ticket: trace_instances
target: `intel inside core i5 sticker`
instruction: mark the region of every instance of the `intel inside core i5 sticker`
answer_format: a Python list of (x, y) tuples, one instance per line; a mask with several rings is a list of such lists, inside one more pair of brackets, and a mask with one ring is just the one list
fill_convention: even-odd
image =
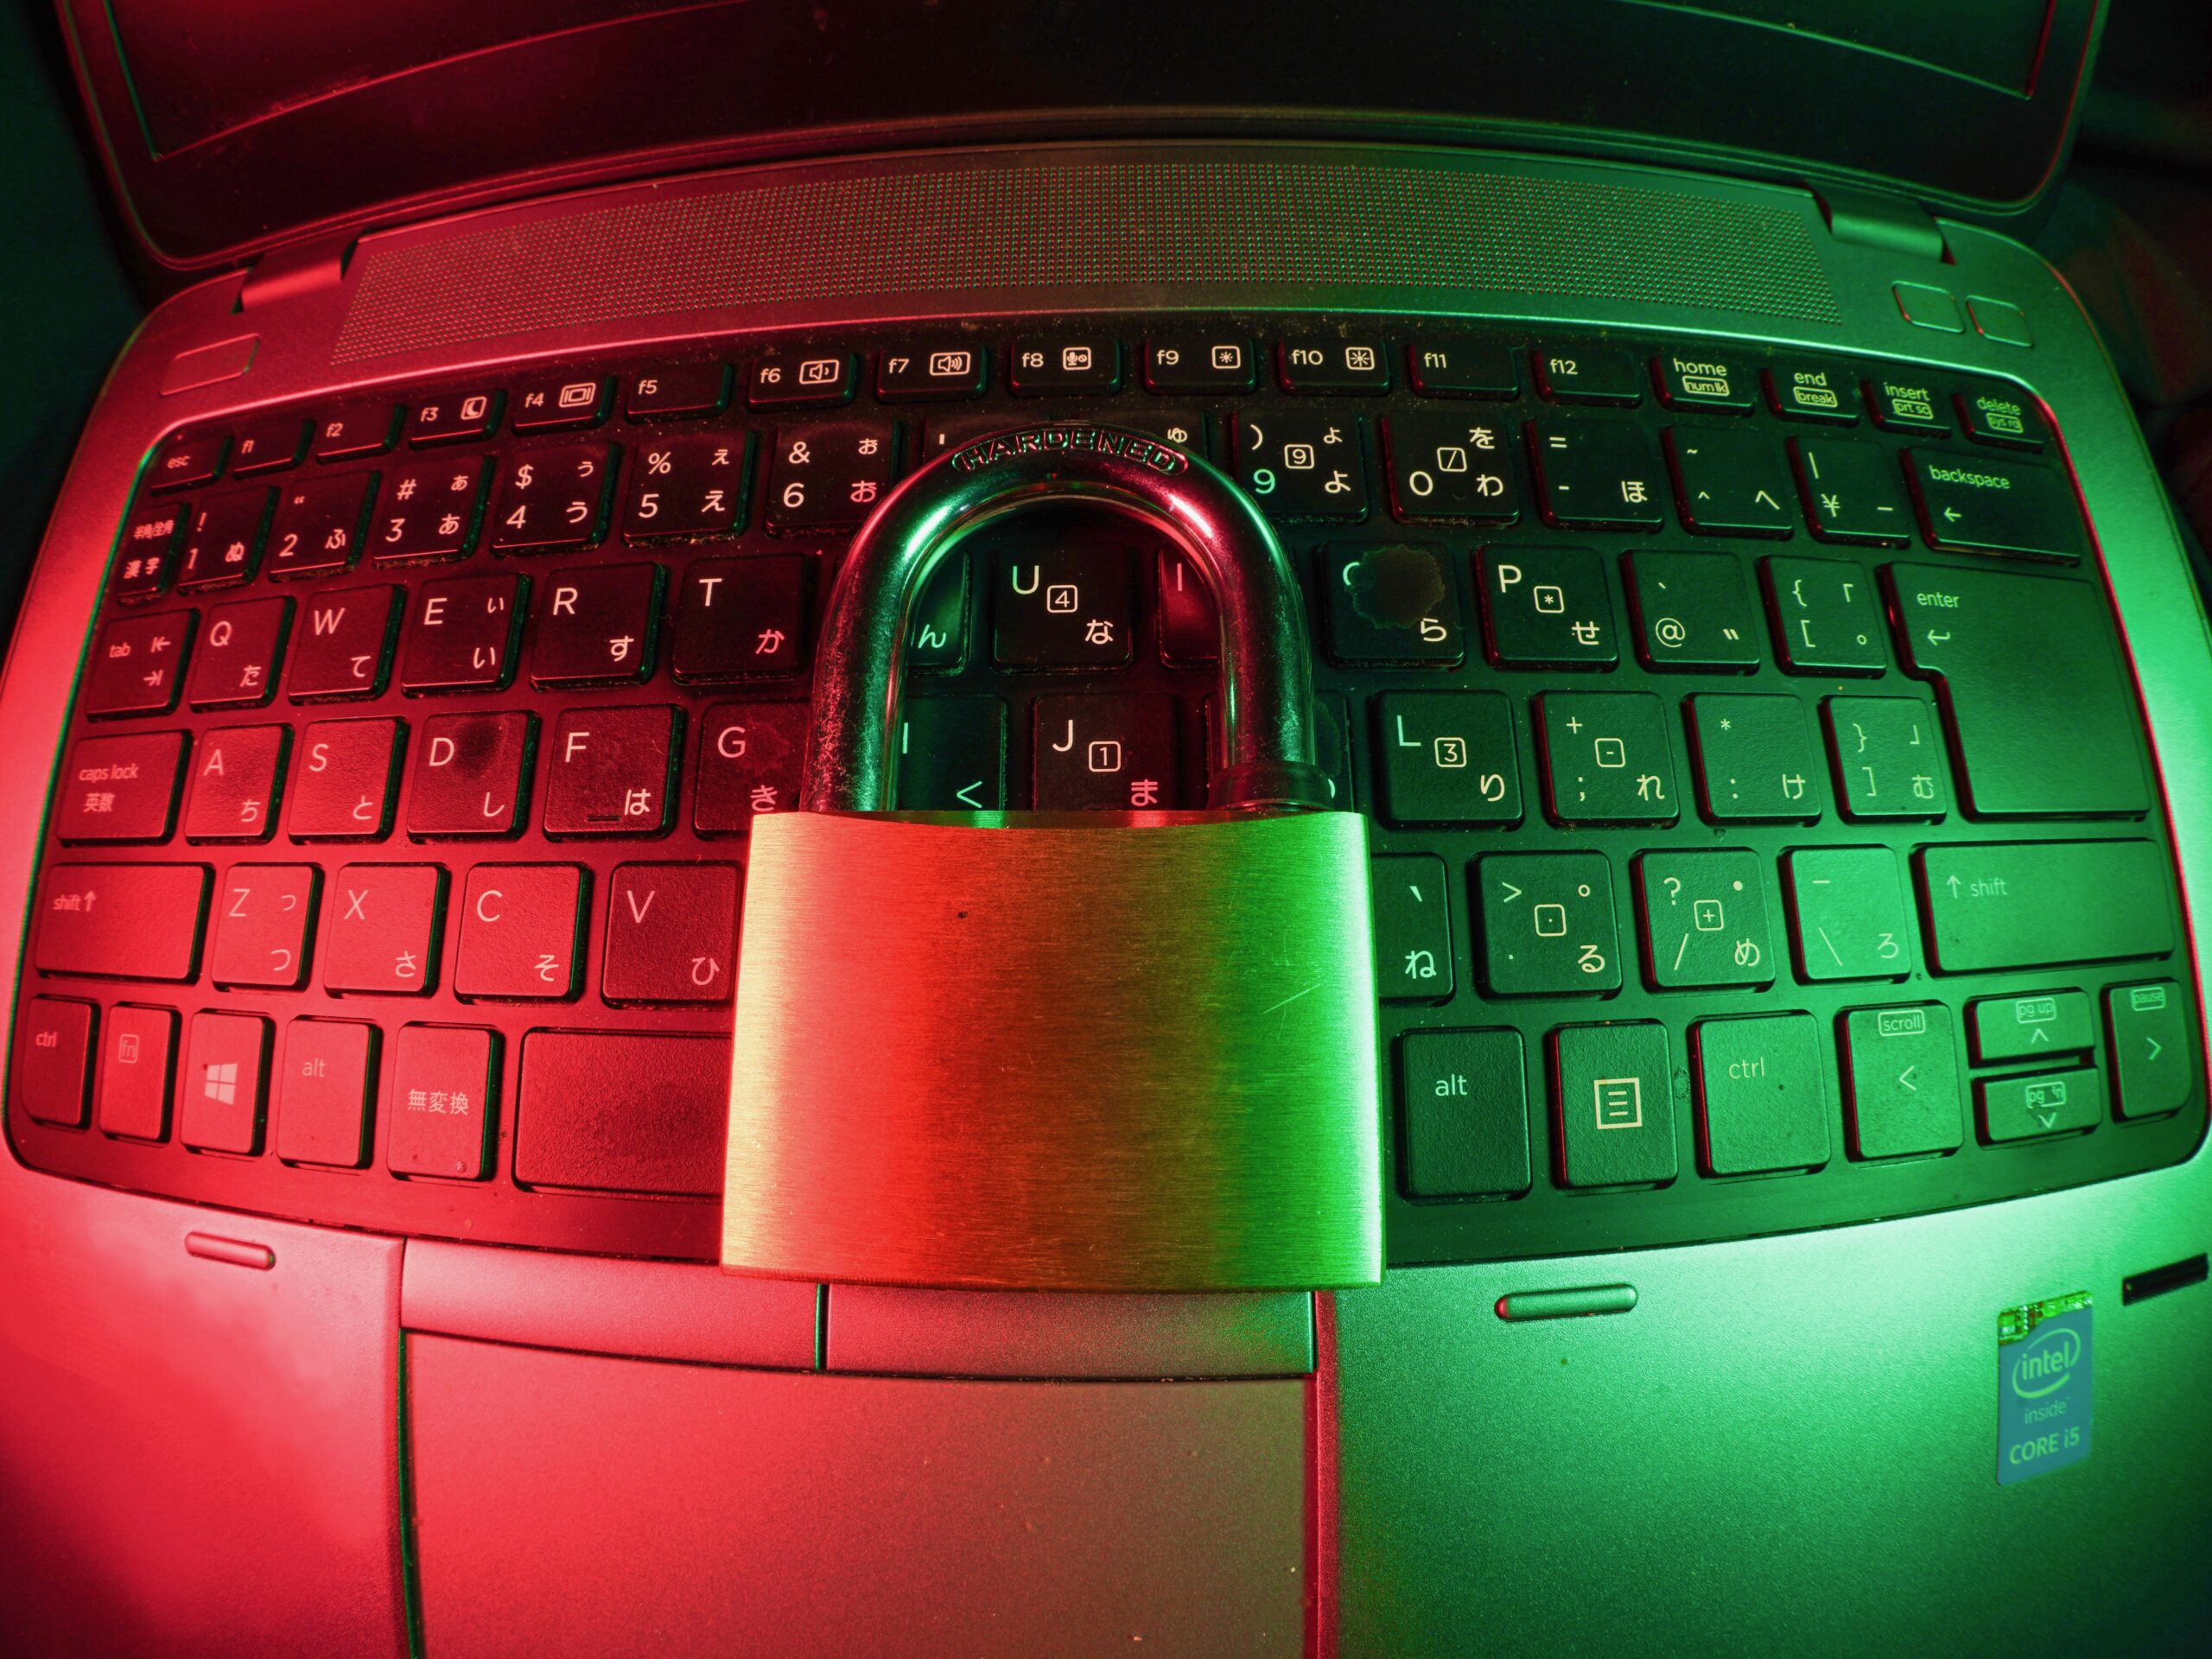
[(2004, 1311), (1999, 1317), (1999, 1484), (2012, 1484), (2082, 1461), (2091, 1450), (2092, 1403), (2092, 1311), (2089, 1294), (2080, 1292)]

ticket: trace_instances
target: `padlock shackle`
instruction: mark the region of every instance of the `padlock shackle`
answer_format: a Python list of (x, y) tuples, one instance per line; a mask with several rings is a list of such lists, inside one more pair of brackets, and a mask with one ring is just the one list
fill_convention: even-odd
[(1212, 590), (1221, 622), (1222, 709), (1224, 765), (1214, 776), (1211, 805), (1244, 810), (1319, 810), (1330, 805), (1327, 779), (1315, 765), (1308, 634), (1300, 587), (1269, 523), (1249, 495), (1212, 466), (1155, 439), (1105, 425), (1062, 424), (1014, 429), (976, 440), (925, 465), (886, 497), (855, 537), (831, 596), (818, 655), (813, 722), (801, 802), (812, 810), (875, 811), (890, 808), (890, 761), (910, 610), (936, 562), (988, 522), (1042, 505), (1081, 502), (1122, 512), (1158, 528), (1189, 556)]

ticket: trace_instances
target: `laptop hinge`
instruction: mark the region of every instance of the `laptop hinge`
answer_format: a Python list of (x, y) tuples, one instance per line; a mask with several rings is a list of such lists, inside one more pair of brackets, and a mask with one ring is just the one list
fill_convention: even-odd
[(234, 308), (238, 313), (248, 312), (341, 283), (354, 243), (350, 240), (340, 245), (324, 243), (280, 248), (265, 254), (248, 270)]
[(1821, 185), (1815, 190), (1834, 239), (1940, 263), (1946, 258), (1946, 245), (1939, 226), (1921, 207), (1905, 198), (1878, 192)]

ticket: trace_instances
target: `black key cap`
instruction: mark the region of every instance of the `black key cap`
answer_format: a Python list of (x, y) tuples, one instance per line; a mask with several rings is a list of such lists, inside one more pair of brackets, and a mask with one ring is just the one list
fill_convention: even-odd
[(1256, 383), (1255, 358), (1249, 340), (1235, 336), (1182, 335), (1147, 340), (1144, 346), (1144, 379), (1147, 390), (1155, 393), (1228, 393), (1252, 391)]
[(525, 383), (513, 396), (510, 424), (516, 434), (589, 428), (601, 423), (607, 412), (613, 383), (609, 377), (575, 377)]
[(435, 865), (348, 864), (334, 874), (322, 931), (322, 982), (331, 992), (424, 995), (435, 986), (447, 878), (442, 868)]
[(1859, 565), (1824, 560), (1777, 557), (1763, 562), (1778, 647), (1786, 670), (1796, 673), (1876, 675), (1885, 666), (1880, 615), (1872, 582)]
[(1326, 601), (1330, 652), (1338, 662), (1351, 664), (1381, 663), (1450, 664), (1459, 661), (1465, 650), (1457, 593), (1441, 549), (1402, 545), (1332, 547), (1324, 551), (1319, 568)]
[(312, 448), (316, 461), (325, 462), (379, 454), (391, 448), (397, 433), (401, 408), (384, 398), (370, 398), (342, 405), (322, 416), (316, 422)]
[(2070, 989), (1978, 999), (1968, 1005), (1967, 1012), (1975, 1057), (1981, 1063), (2029, 1059), (2092, 1050), (2097, 1030), (2090, 997), (2082, 991)]
[(1217, 661), (1220, 639), (1218, 613), (1205, 578), (1187, 557), (1169, 549), (1160, 554), (1159, 631), (1162, 658), (1171, 664), (1180, 666), (1209, 665)]
[(1705, 410), (1732, 414), (1750, 412), (1755, 403), (1756, 371), (1732, 357), (1663, 353), (1652, 360), (1652, 371), (1662, 402), (1671, 410)]
[(1609, 667), (1619, 660), (1613, 609), (1601, 556), (1591, 549), (1549, 546), (1484, 547), (1477, 565), (1488, 653), (1492, 662), (1508, 667)]
[(1993, 1144), (2088, 1130), (2095, 1127), (2103, 1118), (2102, 1090), (2097, 1072), (2090, 1066), (2062, 1071), (1980, 1080), (1975, 1086), (1983, 1139)]
[(304, 604), (287, 677), (287, 695), (294, 702), (373, 696), (380, 692), (385, 685), (401, 589), (383, 586), (315, 594)]
[(262, 1149), (271, 1022), (259, 1016), (203, 1011), (192, 1017), (187, 1060), (179, 1080), (178, 1138), (182, 1145), (198, 1151), (254, 1155)]
[(1978, 443), (2029, 451), (2044, 449), (2050, 430), (2038, 405), (2023, 391), (1995, 385), (1982, 385), (1958, 393), (1957, 405), (1966, 435)]
[(1006, 806), (1007, 714), (1003, 702), (994, 696), (911, 698), (905, 703), (899, 728), (894, 804), (904, 810), (1000, 810)]
[(261, 555), (276, 493), (264, 486), (228, 492), (203, 499), (188, 518), (178, 573), (179, 591), (191, 591), (244, 582), (253, 575)]
[(2182, 987), (2171, 981), (2112, 988), (2105, 995), (2105, 1010), (2114, 1074), (2117, 1113), (2124, 1119), (2133, 1120), (2164, 1116), (2185, 1107), (2193, 1096), (2197, 1071)]
[(652, 1034), (537, 1030), (524, 1038), (514, 1159), (514, 1174), (518, 1184), (719, 1198), (721, 1190), (732, 1046), (725, 1038), (673, 1033)]
[(1774, 412), (1785, 419), (1846, 424), (1857, 423), (1859, 391), (1848, 370), (1827, 361), (1796, 360), (1770, 366), (1764, 376), (1768, 401)]
[(1556, 995), (1613, 993), (1622, 983), (1610, 865), (1602, 853), (1575, 852), (1560, 854), (1484, 855), (1475, 864), (1483, 982), (1496, 995)]
[(1758, 429), (1719, 431), (1669, 428), (1665, 439), (1681, 521), (1687, 529), (1703, 534), (1787, 537), (1794, 531), (1797, 517), (1782, 451), (1766, 433)]
[(1903, 976), (1911, 970), (1910, 927), (1896, 852), (1887, 847), (1793, 849), (1783, 862), (1799, 976), (1811, 982)]
[(1821, 815), (1820, 768), (1802, 703), (1786, 696), (1700, 695), (1688, 701), (1702, 815), (1712, 823), (1815, 821)]
[(1500, 693), (1484, 691), (1388, 694), (1376, 699), (1376, 751), (1384, 810), (1392, 822), (1402, 824), (1516, 824), (1522, 819), (1521, 775), (1511, 701)]
[(188, 503), (173, 501), (149, 503), (136, 508), (126, 520), (111, 569), (110, 593), (124, 603), (157, 596), (167, 589), (176, 568), (176, 546), (192, 512)]
[(718, 362), (670, 365), (632, 377), (625, 384), (624, 410), (632, 421), (651, 421), (702, 417), (718, 413), (728, 404), (732, 374), (728, 365)]
[(1639, 427), (1624, 421), (1606, 419), (1549, 420), (1528, 423), (1529, 443), (1535, 460), (1546, 520), (1563, 527), (1656, 529), (1664, 524), (1668, 489), (1648, 436)]
[(267, 703), (275, 693), (293, 601), (282, 597), (235, 601), (210, 608), (207, 626), (188, 677), (188, 701), (196, 709), (257, 706)]
[(363, 543), (368, 512), (374, 499), (378, 475), (369, 473), (302, 478), (281, 489), (267, 536), (267, 570), (274, 577), (321, 574), (348, 568)]
[(617, 866), (609, 885), (601, 994), (610, 1003), (714, 1003), (730, 998), (737, 942), (738, 869), (727, 863), (636, 863)]
[(788, 676), (804, 669), (810, 643), (805, 620), (811, 561), (802, 554), (695, 560), (685, 570), (680, 582), (670, 654), (677, 677), (686, 682)]
[(1888, 452), (1878, 444), (1854, 439), (1800, 439), (1790, 442), (1796, 480), (1807, 521), (1816, 537), (1834, 542), (1902, 546), (1910, 540), (1910, 516), (1900, 487), (1897, 468)]
[(897, 474), (897, 427), (889, 423), (843, 423), (778, 429), (771, 453), (764, 517), (770, 531), (821, 530), (856, 526), (872, 512)]
[(195, 757), (183, 824), (185, 836), (194, 842), (214, 840), (265, 841), (273, 834), (290, 733), (284, 725), (222, 728), (202, 734)]
[(634, 683), (648, 678), (652, 669), (655, 623), (658, 614), (662, 571), (656, 564), (568, 569), (543, 581), (531, 663), (531, 681), (540, 686)]
[(509, 455), (500, 466), (489, 515), (489, 543), (496, 550), (538, 552), (589, 545), (601, 538), (614, 464), (614, 451), (610, 445), (593, 442), (521, 449)]
[(1643, 401), (1643, 371), (1636, 359), (1624, 350), (1596, 346), (1539, 347), (1530, 353), (1538, 389), (1546, 400), (1561, 403), (1632, 406)]
[(50, 864), (45, 871), (37, 906), (35, 965), (47, 974), (183, 982), (194, 977), (199, 958), (209, 874), (203, 865), (102, 863), (94, 865)]
[(748, 373), (747, 402), (754, 410), (839, 406), (851, 400), (858, 383), (858, 362), (853, 353), (843, 352), (803, 352), (791, 354), (774, 353), (756, 361)]
[(239, 864), (232, 867), (218, 889), (214, 936), (208, 952), (208, 975), (219, 987), (296, 989), (305, 984), (308, 972), (321, 873), (312, 865)]
[(702, 835), (747, 835), (754, 816), (793, 809), (798, 804), (802, 764), (812, 710), (805, 701), (760, 703), (721, 703), (709, 709), (702, 722), (693, 824)]
[(1861, 1160), (1911, 1156), (1955, 1150), (1962, 1141), (1962, 1091), (1949, 1011), (1938, 1003), (1853, 1009), (1843, 1020), (1847, 1128), (1852, 1155)]
[(1237, 478), (1274, 518), (1363, 519), (1369, 506), (1362, 419), (1314, 411), (1268, 412), (1257, 416), (1241, 412), (1236, 418), (1233, 438)]
[(1021, 396), (1109, 393), (1120, 390), (1122, 375), (1119, 343), (1109, 335), (1088, 334), (1027, 338), (1015, 341), (1008, 362), (1008, 391)]
[(664, 707), (582, 708), (563, 712), (555, 724), (546, 762), (548, 783), (543, 808), (543, 830), (551, 836), (656, 834), (666, 827), (675, 785), (677, 710)]
[(2166, 955), (2175, 944), (2165, 858), (2155, 844), (2143, 839), (1956, 845), (1925, 848), (1915, 855), (1928, 921), (1929, 965), (1942, 973), (1968, 972)]
[(1037, 810), (1173, 809), (1179, 804), (1176, 702), (1169, 695), (1039, 696), (1034, 705), (1033, 805)]
[(1382, 1001), (1437, 1003), (1452, 995), (1456, 975), (1451, 934), (1450, 906), (1444, 861), (1429, 854), (1378, 856), (1370, 861), (1376, 992)]
[(887, 402), (938, 400), (980, 397), (988, 385), (988, 350), (972, 342), (956, 340), (905, 341), (885, 348), (878, 359), (875, 389), (878, 399)]
[(1402, 1039), (1400, 1053), (1405, 1158), (1401, 1174), (1407, 1195), (1413, 1198), (1510, 1197), (1527, 1192), (1531, 1178), (1526, 1077), (1521, 1035), (1509, 1027), (1472, 1031), (1410, 1033)]
[(1564, 1185), (1579, 1188), (1664, 1185), (1678, 1174), (1673, 1106), (1672, 1069), (1665, 1027), (1654, 1022), (1567, 1026), (1551, 1034), (1557, 1128), (1557, 1177)]
[(969, 560), (957, 551), (941, 559), (922, 581), (921, 590), (912, 607), (904, 664), (909, 671), (954, 671), (965, 663), (969, 633)]
[(184, 733), (135, 733), (79, 739), (71, 750), (54, 794), (55, 831), (66, 842), (166, 840), (172, 828), (186, 743)]
[(102, 1036), (98, 1090), (97, 1122), (104, 1134), (157, 1142), (168, 1136), (178, 1024), (177, 1014), (172, 1009), (121, 1005), (111, 1009)]
[(497, 429), (503, 410), (505, 393), (494, 388), (459, 392), (416, 403), (408, 407), (404, 418), (405, 435), (411, 446), (424, 448), (486, 438)]
[(1740, 562), (1732, 554), (1637, 551), (1629, 556), (1630, 593), (1637, 630), (1637, 654), (1645, 665), (1655, 670), (1747, 670), (1758, 667), (1762, 655), (1755, 608)]
[(103, 626), (85, 676), (80, 705), (91, 719), (166, 712), (176, 704), (197, 613), (186, 610), (116, 616)]
[(1285, 391), (1295, 394), (1381, 394), (1390, 390), (1389, 352), (1378, 340), (1370, 339), (1357, 341), (1324, 340), (1281, 342), (1277, 348), (1278, 382)]
[(444, 715), (424, 721), (417, 735), (408, 796), (407, 828), (410, 835), (422, 837), (505, 836), (521, 825), (533, 747), (534, 716), (519, 712)]
[(372, 523), (369, 546), (378, 563), (436, 560), (462, 556), (475, 545), (490, 467), (486, 458), (471, 455), (438, 462), (418, 461), (392, 469), (385, 476), (381, 497)]
[(1043, 548), (1026, 554), (1005, 548), (995, 553), (993, 584), (994, 659), (1001, 666), (1024, 669), (1122, 666), (1132, 660), (1133, 556), (1127, 548), (1075, 549)]
[(734, 536), (745, 526), (747, 511), (747, 485), (751, 471), (751, 434), (741, 432), (717, 432), (647, 442), (636, 449), (623, 515), (624, 534), (631, 541), (664, 537)]
[(1870, 410), (1877, 424), (1886, 430), (1943, 435), (1952, 429), (1946, 395), (1925, 378), (1898, 372), (1880, 374), (1868, 379), (1865, 389)]
[(1767, 986), (1776, 976), (1765, 899), (1764, 858), (1745, 849), (1644, 853), (1637, 862), (1649, 982), (1661, 990)]
[(232, 476), (238, 478), (286, 469), (296, 466), (305, 456), (311, 423), (298, 416), (276, 416), (257, 421), (238, 429), (232, 448), (230, 461)]
[(409, 692), (498, 689), (510, 683), (518, 640), (526, 584), (523, 577), (504, 575), (448, 578), (421, 583), (412, 594), (401, 684)]
[(28, 1116), (35, 1121), (75, 1128), (86, 1122), (96, 1007), (79, 1001), (38, 996), (27, 999), (16, 1026), (12, 1070), (14, 1096)]
[(501, 1039), (493, 1031), (411, 1023), (402, 1027), (394, 1046), (391, 1127), (386, 1139), (385, 1162), (395, 1176), (478, 1179), (485, 1174), (494, 1120)]
[(1939, 819), (1948, 809), (1948, 792), (1933, 711), (1916, 698), (1832, 697), (1823, 704), (1840, 807), (1845, 817), (1862, 821), (1907, 818)]
[(466, 998), (562, 999), (574, 995), (577, 988), (582, 943), (582, 870), (573, 865), (526, 864), (480, 864), (469, 872), (462, 899), (454, 980), (454, 993)]
[(1410, 383), (1421, 396), (1511, 399), (1519, 394), (1520, 380), (1514, 354), (1501, 344), (1450, 336), (1422, 336), (1408, 346), (1407, 356)]
[(1679, 815), (1666, 706), (1656, 695), (1639, 693), (1546, 694), (1539, 699), (1544, 774), (1550, 812), (1559, 823), (1669, 823)]
[(1937, 451), (1908, 450), (1907, 460), (1923, 527), (1931, 544), (1948, 550), (2003, 553), (2078, 562), (2087, 550), (2085, 533), (2071, 486), (2063, 474), (2051, 467), (1980, 456), (1957, 456)]
[(368, 1163), (379, 1046), (378, 1027), (362, 1021), (296, 1018), (289, 1021), (276, 1071), (275, 1153), (283, 1163), (339, 1168), (362, 1168)]
[(1436, 413), (1391, 415), (1384, 423), (1394, 512), (1403, 521), (1465, 519), (1495, 524), (1514, 523), (1522, 512), (1521, 489), (1511, 461), (1510, 430), (1499, 422)]
[(294, 840), (339, 839), (382, 840), (389, 832), (404, 735), (400, 721), (390, 719), (311, 721), (302, 729), (286, 820), (289, 833)]
[(1827, 1058), (1817, 1021), (1808, 1014), (1791, 1013), (1748, 1018), (1700, 1020), (1690, 1031), (1698, 1079), (1700, 1162), (1707, 1173), (1723, 1176), (1816, 1169), (1827, 1163), (1831, 1149)]

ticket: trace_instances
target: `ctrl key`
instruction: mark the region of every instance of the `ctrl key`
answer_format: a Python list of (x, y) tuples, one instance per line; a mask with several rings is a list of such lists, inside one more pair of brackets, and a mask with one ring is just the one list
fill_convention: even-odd
[(397, 1040), (385, 1163), (395, 1174), (478, 1180), (485, 1176), (498, 1073), (498, 1039), (493, 1033), (484, 1029), (415, 1024), (402, 1027)]
[(29, 999), (16, 1024), (13, 1064), (13, 1096), (29, 1116), (38, 1122), (68, 1128), (80, 1128), (86, 1123), (91, 1050), (96, 1008), (91, 1003), (42, 996)]

